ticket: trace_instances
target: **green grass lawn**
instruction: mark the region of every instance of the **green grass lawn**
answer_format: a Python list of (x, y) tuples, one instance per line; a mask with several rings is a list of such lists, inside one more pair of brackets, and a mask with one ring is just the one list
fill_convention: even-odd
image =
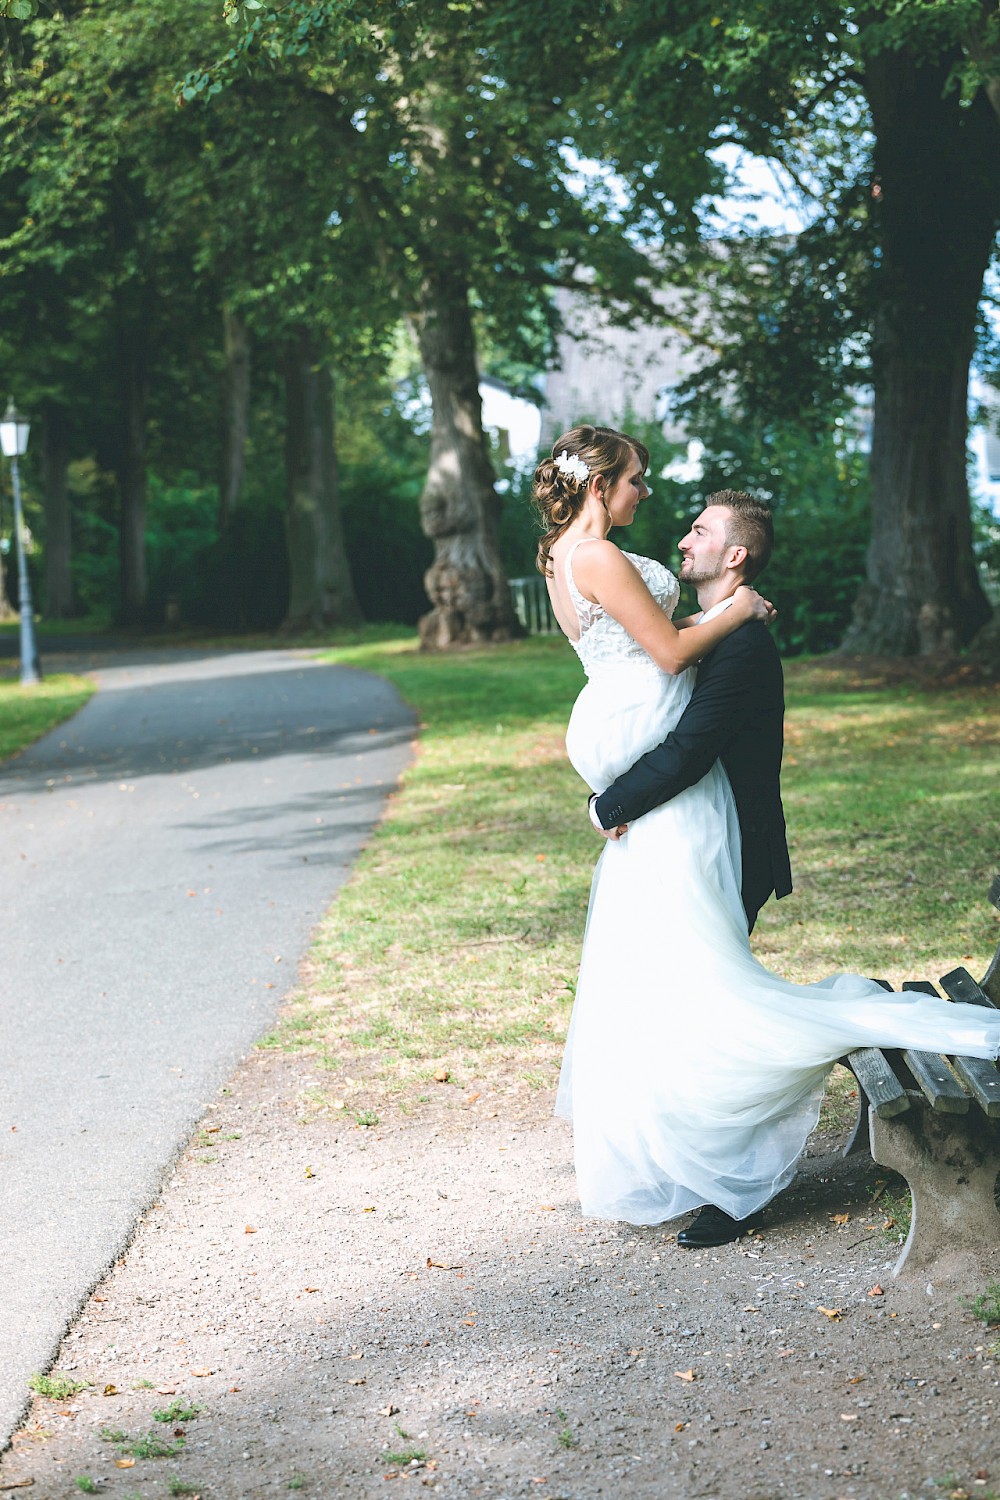
[(9, 758), (76, 712), (89, 698), (95, 690), (95, 684), (83, 677), (67, 674), (54, 675), (31, 687), (22, 687), (16, 677), (0, 677), (0, 760)]
[[(591, 871), (601, 846), (586, 821), (585, 789), (565, 760), (563, 729), (583, 676), (575, 656), (562, 640), (539, 638), (445, 657), (419, 654), (411, 638), (334, 650), (331, 659), (385, 675), (415, 708), (423, 725), (417, 757), (348, 884), (322, 924), (308, 962), (306, 983), (265, 1045), (308, 1051), (331, 1076), (316, 1098), (367, 1118), (393, 1095), (405, 1107), (462, 1090), (529, 1088), (554, 1084), (573, 991)], [(961, 961), (979, 978), (998, 939), (998, 916), (984, 898), (1000, 854), (997, 744), (1000, 724), (995, 688), (959, 683), (935, 689), (824, 661), (796, 661), (787, 667), (788, 726), (785, 795), (796, 884), (795, 895), (764, 910), (753, 942), (769, 967), (800, 981), (845, 968), (891, 979), (936, 977)]]

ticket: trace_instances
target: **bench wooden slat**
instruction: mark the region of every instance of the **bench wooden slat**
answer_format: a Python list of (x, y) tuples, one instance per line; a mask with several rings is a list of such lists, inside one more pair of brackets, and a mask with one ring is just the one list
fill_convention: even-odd
[(933, 1053), (904, 1050), (902, 1054), (903, 1059), (933, 1110), (940, 1113), (963, 1114), (968, 1112), (970, 1105), (970, 1097), (951, 1071), (943, 1056)]
[(995, 1064), (989, 1060), (957, 1055), (952, 1061), (952, 1067), (962, 1083), (967, 1087), (988, 1118), (1000, 1118), (1000, 1072)]
[(882, 1052), (876, 1048), (862, 1048), (849, 1053), (847, 1061), (858, 1080), (860, 1086), (878, 1115), (882, 1118), (890, 1118), (909, 1109), (911, 1102), (905, 1089), (899, 1082)]
[[(1000, 1072), (990, 1060), (956, 1056), (953, 1061), (953, 1069), (989, 1118), (1000, 1118)], [(994, 1003), (966, 969), (960, 966), (942, 977), (940, 984), (951, 1000), (995, 1008)], [(996, 883), (1000, 890), (1000, 878)]]
[(996, 1008), (995, 1004), (964, 967), (960, 966), (942, 977), (940, 981), (942, 987), (949, 998), (955, 1001)]
[[(963, 1114), (968, 1112), (970, 1105), (969, 1095), (949, 1067), (943, 1056), (935, 1053), (911, 1051), (903, 1051), (904, 1061), (933, 1109), (941, 1113)], [(928, 981), (906, 981), (902, 986), (903, 991), (921, 993), (937, 997), (939, 993), (934, 984)]]

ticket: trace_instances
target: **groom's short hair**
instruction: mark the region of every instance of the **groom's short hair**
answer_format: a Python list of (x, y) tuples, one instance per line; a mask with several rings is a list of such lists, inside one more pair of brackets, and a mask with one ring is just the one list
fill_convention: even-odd
[(726, 546), (741, 546), (746, 549), (747, 557), (742, 572), (743, 580), (748, 584), (764, 570), (771, 558), (774, 540), (772, 512), (766, 504), (746, 492), (727, 489), (710, 494), (704, 502), (705, 509), (711, 506), (725, 507), (730, 513), (726, 528)]

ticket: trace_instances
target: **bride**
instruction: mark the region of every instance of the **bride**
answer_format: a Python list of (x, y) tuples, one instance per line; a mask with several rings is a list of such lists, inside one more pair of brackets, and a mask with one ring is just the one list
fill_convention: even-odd
[[(742, 858), (740, 828), (729, 777), (717, 761), (700, 780), (628, 825), (627, 833), (606, 845), (595, 871), (575, 1001), (555, 1109), (573, 1122), (575, 1162), (582, 1209), (589, 1216), (655, 1225), (702, 1206), (705, 1220), (677, 1237), (688, 1246), (724, 1243), (740, 1234), (740, 1224), (790, 1182), (807, 1137), (816, 1124), (828, 1070), (845, 1053), (863, 1046), (905, 1047), (994, 1058), (1000, 1050), (1000, 1013), (908, 992), (896, 995), (859, 976), (841, 974), (804, 986), (786, 982), (759, 965), (749, 949), (747, 912), (741, 898)], [(697, 663), (732, 633), (771, 614), (770, 606), (748, 587), (736, 586), (721, 613), (671, 622), (680, 584), (658, 561), (621, 551), (606, 538), (612, 526), (629, 525), (648, 490), (643, 479), (649, 454), (639, 441), (605, 428), (581, 426), (560, 437), (535, 473), (533, 496), (546, 530), (538, 551), (556, 619), (579, 656), (588, 679), (573, 709), (567, 735), (569, 759), (597, 794), (670, 734), (691, 696)]]

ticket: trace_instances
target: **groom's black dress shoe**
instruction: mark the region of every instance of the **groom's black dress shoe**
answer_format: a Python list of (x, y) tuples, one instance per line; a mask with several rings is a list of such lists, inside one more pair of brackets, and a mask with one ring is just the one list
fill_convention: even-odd
[(737, 1220), (713, 1205), (707, 1205), (701, 1209), (688, 1227), (678, 1232), (675, 1243), (686, 1248), (706, 1248), (718, 1246), (734, 1241), (747, 1231), (756, 1221), (752, 1219)]

